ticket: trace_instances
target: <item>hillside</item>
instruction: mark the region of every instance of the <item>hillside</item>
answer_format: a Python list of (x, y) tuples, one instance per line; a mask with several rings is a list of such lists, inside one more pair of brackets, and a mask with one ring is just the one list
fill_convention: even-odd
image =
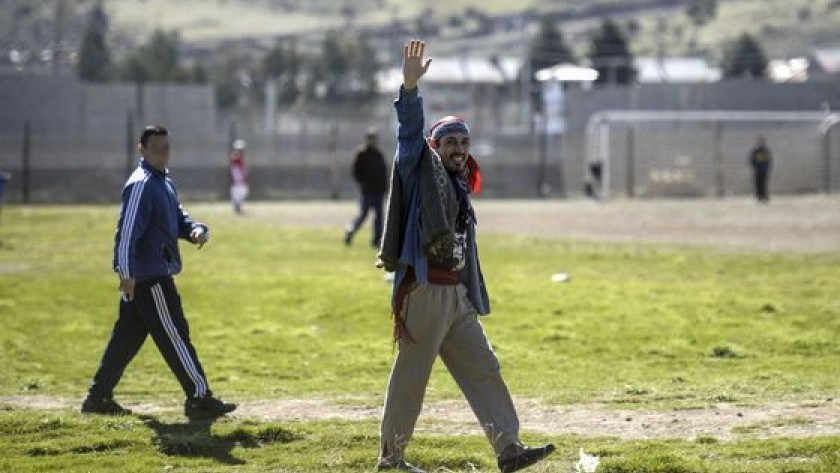
[[(505, 54), (524, 50), (523, 44), (535, 29), (537, 20), (546, 15), (554, 16), (578, 56), (584, 56), (588, 48), (590, 31), (608, 14), (625, 27), (636, 55), (704, 55), (713, 60), (719, 59), (722, 44), (744, 32), (753, 33), (770, 57), (777, 58), (804, 55), (816, 47), (840, 44), (840, 0), (719, 0), (715, 18), (701, 28), (693, 25), (685, 12), (686, 0), (592, 0), (584, 3), (574, 0), (457, 0), (446, 2), (430, 0), (184, 0), (103, 0), (109, 18), (112, 50), (116, 57), (143, 40), (155, 28), (179, 31), (188, 49), (213, 49), (221, 45), (241, 42), (268, 45), (276, 38), (295, 36), (316, 40), (326, 30), (362, 31), (383, 34), (398, 28), (397, 36), (408, 34), (422, 21), (440, 27), (440, 36), (428, 38), (436, 42), (439, 53), (469, 50), (476, 53)], [(80, 44), (86, 13), (97, 0), (5, 0), (8, 7), (0, 11), (0, 51), (28, 50), (33, 60), (45, 50), (52, 50), (57, 36), (60, 40), (60, 48), (69, 54)], [(65, 5), (60, 23), (56, 21), (56, 5)], [(392, 48), (393, 44), (380, 44), (378, 48)], [(0, 61), (8, 62), (8, 54), (2, 54)]]

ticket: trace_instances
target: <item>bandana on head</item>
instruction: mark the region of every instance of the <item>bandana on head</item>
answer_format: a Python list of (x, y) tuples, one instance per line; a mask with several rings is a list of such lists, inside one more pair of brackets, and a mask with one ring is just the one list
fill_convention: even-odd
[(433, 140), (438, 141), (445, 136), (454, 133), (461, 133), (469, 135), (469, 129), (466, 123), (462, 118), (455, 116), (447, 116), (440, 119), (431, 126), (430, 133)]

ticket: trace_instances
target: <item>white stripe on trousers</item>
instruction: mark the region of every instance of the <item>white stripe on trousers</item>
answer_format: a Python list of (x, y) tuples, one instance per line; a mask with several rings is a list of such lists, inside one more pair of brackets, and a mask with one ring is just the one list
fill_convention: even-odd
[(199, 373), (182, 338), (175, 327), (169, 312), (161, 286), (157, 283), (151, 287), (151, 292), (162, 324), (185, 370), (195, 386), (194, 397), (200, 397), (207, 393), (207, 383)]

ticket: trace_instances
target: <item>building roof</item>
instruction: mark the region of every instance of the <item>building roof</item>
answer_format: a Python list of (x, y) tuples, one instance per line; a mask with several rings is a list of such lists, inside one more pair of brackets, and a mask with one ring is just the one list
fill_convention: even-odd
[(688, 57), (670, 58), (638, 57), (633, 61), (638, 73), (638, 81), (642, 83), (671, 82), (715, 82), (721, 79), (722, 75), (720, 68), (710, 67), (705, 59)]
[(775, 82), (803, 82), (808, 81), (809, 59), (802, 57), (787, 59), (776, 59), (768, 61), (767, 71), (768, 77)]
[(555, 80), (563, 82), (588, 82), (595, 81), (598, 76), (598, 70), (569, 63), (562, 63), (554, 66), (536, 71), (535, 77), (538, 81)]
[(830, 48), (814, 49), (813, 56), (814, 60), (820, 69), (824, 72), (831, 74), (836, 73), (840, 73), (840, 46)]
[[(423, 83), (448, 84), (502, 84), (516, 80), (521, 64), (521, 60), (516, 58), (502, 58), (495, 61), (485, 57), (435, 57), (427, 73), (423, 78)], [(402, 68), (394, 67), (377, 73), (378, 88), (382, 91), (392, 91), (397, 89), (402, 82)]]

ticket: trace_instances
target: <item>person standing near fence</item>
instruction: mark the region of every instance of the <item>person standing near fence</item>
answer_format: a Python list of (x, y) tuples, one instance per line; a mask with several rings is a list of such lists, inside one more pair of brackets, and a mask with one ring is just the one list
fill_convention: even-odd
[(182, 269), (177, 239), (184, 239), (200, 248), (208, 242), (210, 233), (207, 225), (195, 221), (183, 210), (167, 168), (170, 152), (168, 130), (161, 126), (147, 126), (142, 132), (138, 146), (141, 157), (139, 164), (124, 186), (114, 248), (113, 267), (119, 278), (120, 301), (118, 317), (112, 333), (81, 409), (82, 413), (120, 415), (132, 413), (113, 400), (113, 392), (127, 366), (138, 352), (149, 333), (186, 395), (184, 414), (191, 419), (219, 417), (234, 410), (237, 405), (224, 402), (213, 396), (203, 369), (190, 338), (189, 328), (173, 278)]
[(230, 154), (229, 174), (230, 180), (230, 196), (233, 209), (236, 214), (242, 213), (243, 209), (243, 204), (249, 193), (248, 178), (248, 173), (245, 161), (245, 152), (246, 144), (245, 140), (237, 139), (232, 144), (232, 150)]
[(4, 202), (5, 189), (7, 181), (11, 180), (11, 174), (4, 171), (0, 171), (0, 218), (2, 218), (2, 209)]
[(754, 191), (756, 199), (762, 203), (769, 203), (769, 193), (768, 184), (771, 166), (772, 156), (770, 151), (766, 143), (765, 135), (758, 135), (756, 143), (749, 155), (749, 162), (752, 168), (754, 183)]
[(344, 243), (349, 246), (355, 234), (363, 224), (370, 209), (374, 212), (371, 246), (379, 248), (383, 222), (383, 199), (388, 187), (387, 172), (387, 166), (383, 155), (377, 145), (377, 136), (375, 130), (370, 129), (366, 134), (364, 143), (356, 151), (352, 169), (352, 175), (360, 190), (359, 207), (359, 212), (354, 220), (345, 229)]
[(469, 402), (496, 454), (499, 469), (504, 473), (516, 471), (535, 463), (554, 451), (553, 444), (532, 448), (524, 446), (519, 439), (519, 420), (507, 387), (501, 375), (499, 362), (478, 320), (478, 315), (490, 313), (489, 301), (480, 267), (475, 237), (476, 217), (468, 195), (480, 191), (481, 177), (477, 162), (470, 153), (470, 132), (465, 120), (452, 116), (444, 117), (431, 127), (429, 139), (424, 137), (423, 102), (418, 90), (418, 83), (430, 66), (431, 59), (424, 61), (425, 42), (413, 40), (403, 50), (403, 82), (395, 105), (398, 122), (398, 145), (393, 167), (384, 234), (377, 266), (395, 272), (392, 301), (395, 339), (400, 346), (389, 377), (380, 431), (379, 470), (424, 471), (405, 461), (405, 451), (414, 430), (434, 362), (439, 355)]

